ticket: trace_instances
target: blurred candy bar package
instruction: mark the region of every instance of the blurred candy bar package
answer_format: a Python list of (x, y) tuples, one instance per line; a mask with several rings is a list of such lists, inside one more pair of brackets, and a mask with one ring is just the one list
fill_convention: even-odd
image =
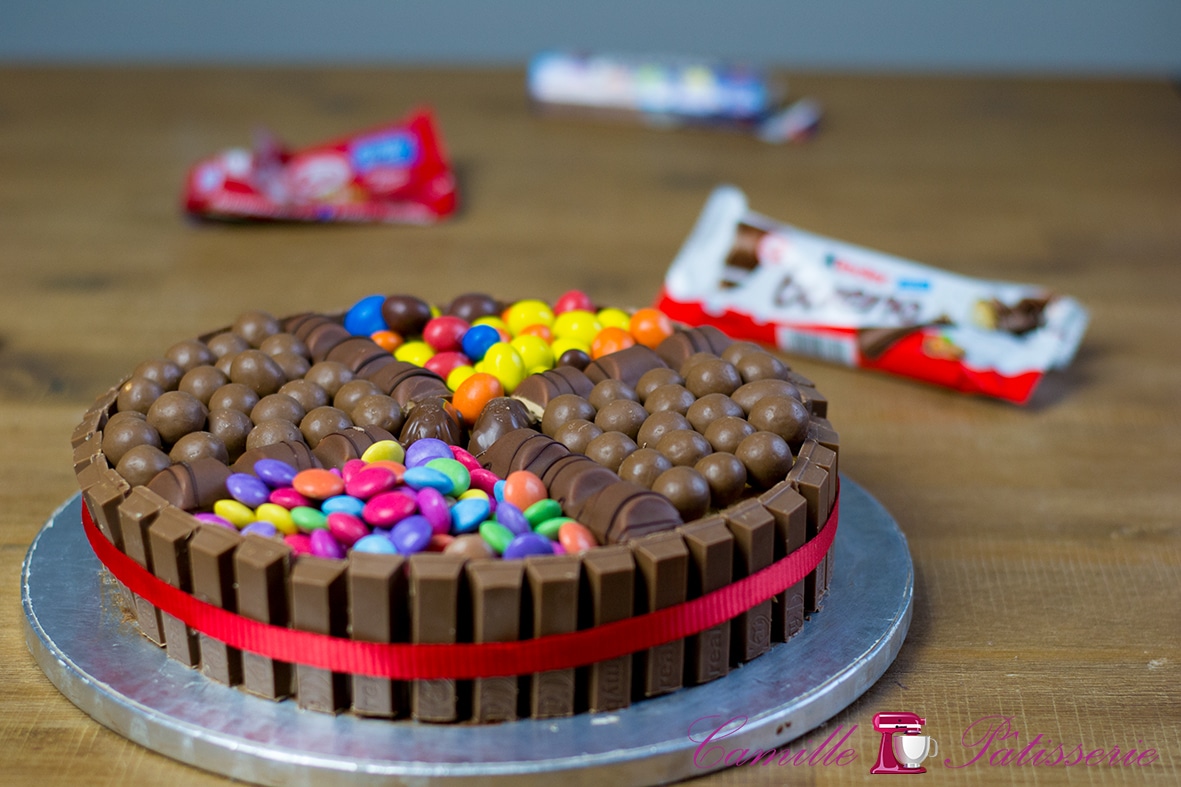
[(457, 200), (455, 180), (430, 110), (418, 110), (405, 119), (303, 149), (291, 150), (266, 133), (258, 135), (253, 151), (230, 149), (194, 165), (187, 176), (184, 192), (184, 209), (190, 214), (201, 218), (223, 220), (265, 220), (322, 222), (374, 222), (428, 224), (442, 220), (455, 211)]
[(734, 337), (850, 366), (885, 371), (958, 390), (1025, 404), (1046, 372), (1070, 364), (1089, 322), (1086, 310), (1074, 299), (1030, 285), (973, 279), (798, 229), (750, 211), (744, 193), (725, 185), (711, 195), (699, 219), (668, 270), (657, 305), (672, 318), (691, 325), (712, 324)]
[(528, 70), (528, 91), (534, 107), (540, 114), (631, 121), (659, 127), (705, 126), (743, 131), (769, 142), (799, 141), (808, 138), (817, 128), (820, 118), (820, 106), (812, 99), (804, 98), (785, 104), (785, 87), (760, 69), (748, 65), (701, 58), (627, 55), (549, 51), (534, 56)]

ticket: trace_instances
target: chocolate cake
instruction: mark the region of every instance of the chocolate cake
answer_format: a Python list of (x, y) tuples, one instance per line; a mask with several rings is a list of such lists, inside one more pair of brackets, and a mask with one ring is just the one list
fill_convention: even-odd
[[(572, 292), (551, 306), (535, 300), (504, 304), (480, 293), (460, 296), (440, 311), (411, 296), (370, 296), (342, 314), (305, 313), (282, 319), (252, 311), (222, 330), (176, 343), (97, 398), (73, 433), (74, 466), (87, 510), (102, 539), (167, 586), (248, 621), (347, 640), (415, 644), (520, 642), (587, 631), (715, 594), (789, 556), (823, 531), (837, 500), (839, 440), (816, 385), (760, 346), (733, 341), (715, 329), (674, 326), (657, 314), (593, 309), (584, 295)], [(605, 711), (716, 679), (792, 637), (823, 604), (832, 567), (831, 551), (797, 584), (703, 631), (608, 658), (525, 674), (397, 678), (277, 659), (234, 646), (119, 585), (143, 636), (210, 679), (276, 700), (291, 697), (306, 709), (433, 722), (497, 722)]]

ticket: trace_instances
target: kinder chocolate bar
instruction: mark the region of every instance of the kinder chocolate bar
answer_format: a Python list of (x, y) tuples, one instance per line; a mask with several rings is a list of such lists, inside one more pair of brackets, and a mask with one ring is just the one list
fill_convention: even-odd
[(815, 101), (803, 98), (785, 106), (782, 87), (761, 70), (743, 64), (696, 58), (546, 51), (535, 56), (529, 66), (528, 89), (535, 106), (541, 113), (636, 121), (659, 127), (707, 126), (752, 132), (767, 142), (799, 141), (813, 134), (820, 120), (820, 107)]
[(973, 393), (1025, 404), (1046, 371), (1070, 364), (1089, 321), (1086, 310), (1074, 300), (1031, 285), (973, 279), (807, 232), (749, 211), (744, 193), (729, 186), (716, 189), (667, 273), (657, 305), (672, 318), (693, 325), (712, 324), (730, 335), (851, 366), (882, 370)]
[(262, 220), (338, 222), (434, 223), (447, 217), (456, 209), (456, 184), (430, 112), (422, 109), (403, 120), (300, 150), (289, 150), (268, 135), (260, 135), (253, 152), (234, 148), (197, 163), (188, 174), (184, 191), (185, 211), (198, 217), (223, 220)]

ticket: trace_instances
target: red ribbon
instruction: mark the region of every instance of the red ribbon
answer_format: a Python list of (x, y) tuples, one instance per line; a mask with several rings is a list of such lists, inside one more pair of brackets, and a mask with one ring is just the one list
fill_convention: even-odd
[(261, 623), (211, 605), (162, 581), (113, 546), (97, 528), (86, 506), (82, 506), (84, 531), (99, 561), (133, 593), (195, 630), (235, 648), (278, 660), (339, 672), (400, 679), (465, 679), (525, 674), (582, 666), (623, 656), (690, 636), (729, 620), (795, 585), (816, 568), (831, 546), (837, 531), (839, 500), (819, 534), (791, 554), (756, 573), (696, 599), (642, 615), (579, 631), (511, 642), (442, 644), (373, 643), (312, 633)]

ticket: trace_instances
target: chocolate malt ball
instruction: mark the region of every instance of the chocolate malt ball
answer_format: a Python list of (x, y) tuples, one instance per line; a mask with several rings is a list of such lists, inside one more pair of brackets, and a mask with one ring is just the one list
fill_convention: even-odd
[(750, 355), (757, 354), (767, 354), (767, 350), (752, 342), (739, 340), (734, 342), (722, 351), (720, 357), (737, 368), (742, 360)]
[(207, 405), (215, 392), (229, 381), (228, 377), (214, 366), (210, 365), (198, 365), (186, 372), (178, 384), (178, 390), (192, 395)]
[(742, 440), (734, 453), (747, 469), (748, 481), (757, 488), (768, 489), (785, 478), (793, 463), (792, 453), (786, 441), (778, 435), (770, 432), (757, 431)]
[(757, 430), (743, 418), (732, 416), (724, 416), (711, 423), (703, 434), (715, 451), (734, 453), (742, 441)]
[(638, 402), (639, 398), (635, 390), (624, 381), (613, 379), (605, 379), (596, 384), (586, 399), (597, 409), (601, 410), (604, 406), (613, 401), (623, 399)]
[(626, 399), (616, 399), (605, 404), (595, 416), (594, 423), (605, 432), (620, 432), (635, 440), (641, 427), (650, 415), (639, 402)]
[(589, 442), (586, 448), (586, 456), (600, 465), (613, 471), (617, 471), (624, 459), (638, 448), (635, 441), (622, 432), (605, 432)]
[(261, 397), (250, 388), (239, 383), (228, 383), (215, 391), (207, 404), (210, 411), (221, 409), (232, 409), (248, 414), (258, 402)]
[(217, 358), (212, 365), (228, 377), (230, 375), (234, 358), (237, 356), (237, 352), (229, 352)]
[(145, 445), (161, 448), (162, 442), (157, 429), (137, 414), (129, 412), (120, 418), (112, 417), (103, 428), (102, 449), (109, 465), (116, 466), (126, 453), (136, 446)]
[(267, 354), (273, 356), (290, 353), (310, 359), (310, 352), (306, 344), (292, 333), (276, 333), (265, 338), (257, 348)]
[(140, 377), (155, 381), (166, 391), (175, 390), (184, 372), (180, 366), (170, 360), (162, 358), (144, 360), (133, 370), (132, 377)]
[(117, 396), (116, 405), (119, 412), (139, 412), (146, 415), (151, 406), (166, 390), (158, 382), (144, 377), (132, 377), (124, 382), (120, 387)]
[(312, 363), (304, 356), (292, 353), (278, 353), (271, 356), (283, 372), (284, 376), (287, 380), (294, 380), (304, 378)]
[(132, 486), (145, 485), (157, 474), (171, 465), (173, 461), (156, 445), (140, 444), (127, 451), (118, 462), (115, 468), (117, 473)]
[(700, 361), (683, 372), (685, 379), (685, 387), (697, 398), (716, 393), (728, 396), (743, 384), (743, 379), (735, 367), (723, 360), (711, 356)]
[(224, 464), (229, 464), (229, 456), (226, 448), (219, 438), (207, 431), (196, 431), (188, 434), (177, 440), (169, 454), (169, 458), (173, 463), (184, 462), (191, 462), (199, 458), (208, 457), (216, 459)]
[(802, 443), (807, 434), (810, 415), (806, 406), (794, 397), (771, 395), (758, 400), (749, 413), (748, 420), (757, 430), (771, 432), (777, 434), (790, 444)]
[(745, 413), (742, 408), (727, 395), (719, 393), (711, 393), (697, 399), (690, 407), (685, 414), (693, 429), (704, 434), (709, 425), (720, 418), (727, 416), (744, 417)]
[(670, 368), (658, 367), (645, 372), (638, 380), (635, 387), (639, 402), (646, 402), (649, 395), (659, 387), (671, 384), (680, 385), (684, 384), (684, 378), (676, 371)]
[(287, 379), (282, 369), (272, 357), (258, 350), (250, 349), (237, 353), (232, 361), (229, 374), (231, 381), (243, 384), (255, 391), (260, 397), (277, 392)]
[(559, 427), (569, 421), (577, 419), (593, 421), (597, 412), (593, 406), (584, 398), (575, 394), (562, 394), (555, 397), (548, 402), (543, 413), (541, 424), (543, 433), (553, 437)]
[(725, 452), (714, 452), (700, 459), (694, 467), (706, 480), (710, 488), (711, 496), (711, 504), (713, 508), (722, 509), (739, 500), (744, 494), (747, 482), (747, 471), (745, 465), (734, 454)]
[(279, 389), (278, 393), (289, 396), (301, 404), (306, 412), (330, 403), (330, 398), (326, 390), (317, 384), (305, 379), (294, 379), (287, 382)]
[(671, 469), (673, 465), (666, 457), (654, 448), (639, 448), (623, 460), (617, 472), (621, 479), (633, 482), (645, 488), (651, 488), (657, 477), (667, 470)]
[(562, 444), (573, 453), (584, 454), (590, 441), (602, 434), (604, 430), (590, 421), (583, 419), (573, 419), (561, 425), (551, 437)]
[(696, 399), (690, 391), (682, 385), (674, 384), (666, 384), (652, 391), (644, 401), (644, 406), (649, 412), (654, 414), (659, 412), (672, 411), (684, 415)]
[(692, 467), (702, 458), (713, 452), (712, 447), (706, 438), (701, 434), (691, 430), (677, 430), (665, 433), (656, 444), (655, 449), (668, 458), (673, 466), (685, 466)]
[(302, 405), (291, 396), (281, 393), (276, 393), (262, 397), (249, 414), (252, 422), (256, 425), (268, 420), (284, 420), (297, 424), (303, 419), (307, 412)]
[(655, 448), (660, 439), (668, 432), (679, 430), (692, 430), (692, 426), (685, 416), (673, 411), (665, 411), (651, 414), (638, 431), (636, 441), (639, 446)]
[(362, 398), (347, 412), (355, 425), (361, 427), (373, 426), (381, 428), (395, 435), (401, 430), (405, 420), (403, 410), (396, 400), (382, 393), (377, 393)]
[(305, 444), (303, 436), (298, 426), (288, 421), (281, 420), (265, 421), (254, 427), (249, 434), (246, 441), (246, 450), (249, 451), (277, 443), (286, 442)]
[(785, 396), (800, 399), (799, 390), (791, 383), (775, 379), (763, 379), (744, 384), (733, 393), (731, 397), (748, 415), (756, 403), (761, 399), (768, 396)]
[(247, 439), (254, 427), (253, 423), (247, 414), (237, 409), (220, 408), (222, 409), (211, 409), (208, 416), (206, 430), (219, 439), (226, 448), (230, 461), (236, 461), (246, 450)]
[(711, 493), (709, 485), (705, 478), (691, 467), (675, 466), (657, 477), (653, 483), (651, 489), (667, 498), (677, 510), (684, 521), (690, 522), (703, 516), (709, 507)]
[(312, 366), (305, 375), (305, 379), (318, 385), (325, 390), (330, 398), (334, 398), (336, 394), (344, 384), (354, 379), (354, 373), (341, 363), (333, 361), (320, 361)]
[(765, 351), (761, 353), (751, 353), (743, 357), (735, 366), (745, 382), (750, 382), (768, 379), (786, 379), (789, 367), (773, 355)]
[(332, 406), (345, 412), (350, 412), (359, 401), (367, 396), (386, 393), (370, 380), (362, 378), (356, 378), (346, 383), (339, 388), (332, 400)]
[(235, 355), (250, 348), (249, 344), (245, 339), (231, 331), (224, 331), (207, 340), (206, 345), (215, 357), (219, 359), (227, 355)]
[(563, 352), (556, 361), (555, 367), (571, 367), (580, 370), (585, 370), (590, 363), (592, 359), (585, 351), (576, 348), (572, 348)]
[(173, 362), (186, 372), (198, 366), (212, 365), (217, 357), (204, 342), (197, 339), (187, 339), (172, 345), (165, 353), (165, 357)]
[(354, 425), (346, 412), (332, 406), (323, 406), (315, 409), (307, 413), (300, 422), (300, 430), (307, 444), (314, 449), (324, 437), (335, 432), (340, 432)]
[(251, 347), (258, 348), (264, 340), (281, 332), (280, 322), (270, 314), (264, 311), (253, 310), (243, 313), (237, 318), (232, 327), (232, 331), (246, 340)]
[(163, 443), (171, 445), (187, 433), (204, 429), (208, 412), (207, 407), (193, 395), (179, 391), (167, 391), (153, 403), (147, 414), (147, 422), (157, 430)]

